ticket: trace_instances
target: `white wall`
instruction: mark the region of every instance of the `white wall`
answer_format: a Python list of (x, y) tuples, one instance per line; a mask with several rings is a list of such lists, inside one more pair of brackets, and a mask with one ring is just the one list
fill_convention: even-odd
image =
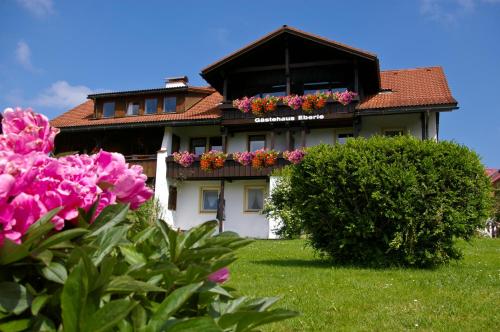
[[(324, 143), (325, 144), (334, 144), (334, 134), (335, 130), (332, 128), (323, 128), (321, 129), (311, 129), (309, 134), (306, 135), (306, 147), (314, 146), (320, 144)], [(297, 147), (301, 144), (300, 143), (300, 132), (297, 138), (298, 138), (299, 141), (295, 143), (299, 143)]]
[(429, 115), (428, 126), (429, 135), (428, 138), (431, 139), (437, 140), (438, 139), (437, 134), (437, 120), (436, 122), (437, 114), (439, 114), (435, 112), (431, 112)]
[[(244, 212), (244, 187), (248, 185), (261, 185), (268, 188), (268, 183), (264, 180), (238, 180), (240, 181), (225, 182), (225, 212), (224, 231), (233, 231), (242, 236), (261, 238), (268, 238), (269, 234), (269, 225), (264, 215), (254, 212)], [(202, 187), (220, 187), (220, 181), (183, 181), (177, 183), (177, 208), (174, 221), (175, 227), (183, 229), (187, 229), (200, 224), (206, 221), (215, 219), (217, 213), (200, 213), (200, 191)]]
[(204, 137), (208, 137), (221, 136), (220, 126), (216, 125), (210, 126), (203, 126), (181, 127), (172, 127), (172, 133), (180, 137), (180, 151), (190, 150), (190, 138)]
[(268, 238), (269, 234), (269, 224), (264, 215), (257, 212), (244, 212), (244, 187), (250, 185), (261, 185), (266, 187), (266, 197), (268, 192), (268, 183), (264, 180), (239, 180), (241, 181), (225, 182), (225, 198), (226, 202), (225, 207), (226, 219), (224, 223), (224, 230), (229, 231), (233, 231), (242, 236), (261, 238)]
[(421, 139), (422, 131), (420, 113), (415, 113), (411, 114), (407, 114), (366, 116), (362, 117), (360, 136), (367, 137), (375, 135), (382, 135), (384, 129), (404, 129), (406, 133)]

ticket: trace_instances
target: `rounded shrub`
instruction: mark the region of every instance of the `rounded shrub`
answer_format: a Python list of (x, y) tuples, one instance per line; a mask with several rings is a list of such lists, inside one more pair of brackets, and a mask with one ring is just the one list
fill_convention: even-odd
[(293, 215), (308, 235), (310, 244), (320, 252), (329, 255), (334, 262), (345, 264), (380, 265), (432, 266), (460, 258), (460, 252), (454, 245), (457, 238), (470, 239), (477, 228), (483, 226), (491, 208), (491, 186), (477, 154), (466, 147), (452, 142), (421, 141), (414, 138), (404, 136), (395, 138), (378, 137), (349, 139), (345, 145), (321, 145), (310, 148), (301, 164), (291, 166), (283, 174), (284, 178), (279, 185), (278, 195), (271, 195), (269, 206), (276, 208), (272, 213)]

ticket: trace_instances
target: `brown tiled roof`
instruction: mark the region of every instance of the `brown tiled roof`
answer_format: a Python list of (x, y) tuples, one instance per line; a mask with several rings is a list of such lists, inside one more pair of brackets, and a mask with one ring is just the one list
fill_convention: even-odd
[(52, 125), (59, 128), (72, 127), (78, 127), (125, 124), (163, 122), (172, 121), (201, 120), (216, 119), (220, 117), (220, 109), (216, 106), (222, 101), (222, 97), (218, 92), (214, 92), (198, 102), (185, 112), (181, 113), (132, 116), (128, 116), (116, 118), (93, 119), (94, 105), (93, 100), (88, 100), (51, 121)]
[(456, 105), (457, 101), (452, 96), (444, 73), (441, 67), (428, 67), (423, 68), (381, 71), (381, 83), (382, 91), (375, 95), (369, 96), (362, 101), (356, 108), (359, 110), (407, 107), (419, 106), (442, 105)]
[[(357, 109), (362, 111), (393, 108), (436, 106), (443, 105), (456, 106), (456, 101), (452, 96), (443, 71), (441, 67), (381, 71), (382, 92), (366, 98), (358, 104)], [(52, 125), (59, 128), (72, 127), (81, 127), (107, 125), (177, 121), (190, 121), (216, 119), (220, 117), (221, 111), (217, 106), (222, 100), (222, 96), (217, 92), (213, 92), (183, 113), (147, 115), (100, 119), (93, 119), (93, 112), (94, 104), (93, 100), (89, 100), (63, 114), (51, 121)]]

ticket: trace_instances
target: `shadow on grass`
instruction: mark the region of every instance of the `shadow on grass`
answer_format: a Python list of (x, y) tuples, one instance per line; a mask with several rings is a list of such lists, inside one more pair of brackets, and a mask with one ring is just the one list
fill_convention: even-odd
[(359, 269), (379, 271), (388, 270), (395, 270), (418, 271), (427, 270), (431, 271), (436, 268), (428, 268), (408, 267), (392, 265), (382, 265), (352, 264), (346, 264), (336, 263), (331, 261), (327, 259), (313, 259), (309, 260), (293, 259), (268, 259), (266, 260), (254, 260), (250, 262), (252, 263), (262, 265), (274, 266), (281, 267), (296, 267), (300, 268), (303, 267), (326, 268), (338, 268)]
[(331, 261), (319, 259), (311, 260), (289, 259), (269, 259), (267, 260), (255, 260), (251, 262), (253, 263), (263, 265), (275, 266), (286, 267), (312, 267), (327, 268), (331, 268), (335, 266)]

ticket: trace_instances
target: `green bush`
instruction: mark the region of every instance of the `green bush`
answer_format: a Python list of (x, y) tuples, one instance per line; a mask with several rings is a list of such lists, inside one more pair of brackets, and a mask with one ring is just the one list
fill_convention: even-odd
[(321, 253), (329, 255), (335, 262), (345, 264), (380, 265), (432, 266), (460, 258), (460, 252), (454, 245), (456, 238), (470, 239), (478, 227), (482, 227), (490, 211), (491, 201), (491, 187), (478, 156), (466, 147), (450, 142), (421, 141), (410, 137), (387, 138), (373, 137), (369, 139), (351, 139), (344, 145), (321, 145), (310, 148), (301, 164), (291, 166), (283, 173), (286, 179), (281, 181), (279, 190), (270, 199), (270, 209), (273, 214), (292, 213), (307, 234), (311, 245)]
[(230, 287), (210, 281), (209, 275), (228, 265), (236, 259), (234, 250), (251, 242), (229, 232), (213, 235), (217, 226), (217, 221), (210, 221), (183, 233), (171, 229), (161, 220), (146, 220), (140, 223), (130, 221), (141, 216), (141, 212), (135, 215), (128, 213), (128, 207), (123, 205), (111, 205), (104, 209), (91, 225), (90, 216), (81, 210), (78, 226), (53, 233), (54, 224), (50, 220), (59, 210), (53, 211), (31, 226), (23, 238), (22, 244), (16, 244), (6, 239), (0, 250), (0, 331), (48, 331), (89, 332), (106, 331), (137, 332), (176, 331), (253, 331), (261, 325), (295, 316), (296, 312), (280, 309), (269, 309), (278, 298), (249, 298), (238, 296)]

